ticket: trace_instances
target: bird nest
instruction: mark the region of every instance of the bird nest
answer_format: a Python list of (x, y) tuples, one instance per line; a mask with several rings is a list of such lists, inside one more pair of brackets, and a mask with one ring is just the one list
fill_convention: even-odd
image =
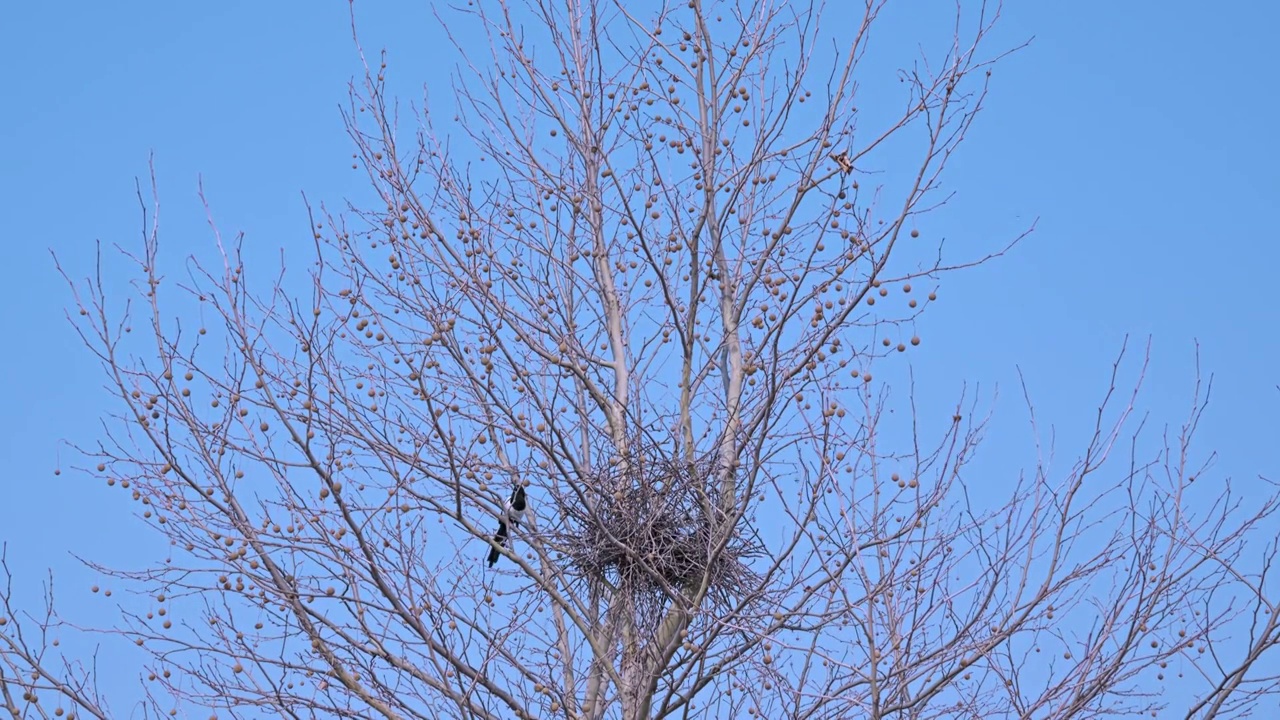
[(585, 493), (563, 496), (561, 511), (567, 521), (559, 539), (577, 574), (591, 584), (605, 582), (633, 597), (639, 604), (660, 606), (706, 584), (706, 597), (719, 604), (744, 595), (755, 575), (744, 562), (759, 551), (757, 545), (741, 537), (741, 526), (723, 510), (721, 466), (711, 457), (693, 462), (671, 457), (650, 446), (594, 472), (587, 480)]

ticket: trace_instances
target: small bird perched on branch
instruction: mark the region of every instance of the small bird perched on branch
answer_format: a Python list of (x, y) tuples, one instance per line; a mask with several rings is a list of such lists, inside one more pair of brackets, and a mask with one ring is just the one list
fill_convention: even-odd
[(844, 174), (848, 175), (852, 173), (854, 169), (853, 162), (849, 157), (848, 152), (841, 152), (839, 153), (831, 153), (829, 157), (837, 163)]
[(487, 557), (488, 567), (493, 568), (500, 556), (500, 547), (505, 547), (509, 536), (509, 525), (518, 527), (524, 519), (527, 508), (526, 492), (522, 484), (517, 484), (510, 497), (505, 503), (503, 516), (499, 521), (499, 526), (493, 538), (493, 544)]

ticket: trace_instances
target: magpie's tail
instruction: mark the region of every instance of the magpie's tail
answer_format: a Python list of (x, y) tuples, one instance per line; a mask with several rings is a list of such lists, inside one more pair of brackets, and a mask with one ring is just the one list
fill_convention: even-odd
[(487, 557), (488, 567), (492, 568), (498, 560), (501, 554), (498, 548), (505, 546), (508, 535), (508, 529), (505, 522), (500, 521), (498, 529), (493, 538), (493, 544)]

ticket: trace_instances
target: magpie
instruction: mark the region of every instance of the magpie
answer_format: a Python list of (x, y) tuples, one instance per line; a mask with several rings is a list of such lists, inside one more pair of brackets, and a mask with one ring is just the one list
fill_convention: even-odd
[(487, 557), (488, 567), (493, 568), (500, 556), (500, 547), (505, 547), (509, 536), (509, 530), (508, 523), (517, 528), (524, 519), (527, 508), (526, 492), (522, 484), (517, 484), (509, 499), (504, 503), (503, 516), (499, 520), (499, 526), (493, 538), (493, 544)]

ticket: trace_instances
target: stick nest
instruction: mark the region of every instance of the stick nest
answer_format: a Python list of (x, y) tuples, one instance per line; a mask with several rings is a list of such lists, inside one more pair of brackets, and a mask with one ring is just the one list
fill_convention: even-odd
[(693, 462), (673, 458), (652, 447), (633, 452), (627, 460), (615, 462), (593, 473), (584, 493), (564, 497), (561, 510), (567, 522), (559, 540), (577, 573), (590, 583), (607, 582), (645, 604), (678, 598), (682, 591), (697, 590), (706, 578), (708, 598), (717, 603), (727, 603), (745, 593), (755, 576), (744, 561), (758, 553), (758, 546), (740, 537), (741, 526), (721, 509), (722, 477), (719, 465), (711, 457)]

